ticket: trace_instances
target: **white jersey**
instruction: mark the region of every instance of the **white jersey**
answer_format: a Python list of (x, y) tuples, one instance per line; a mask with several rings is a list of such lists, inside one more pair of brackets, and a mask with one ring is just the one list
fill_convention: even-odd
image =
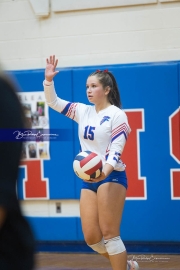
[(114, 170), (121, 171), (125, 170), (125, 164), (121, 160), (121, 155), (123, 151), (130, 129), (128, 122), (127, 117), (124, 111), (113, 105), (110, 106), (102, 110), (97, 113), (95, 107), (91, 105), (87, 105), (80, 103), (69, 102), (61, 99), (57, 96), (54, 87), (54, 82), (49, 86), (44, 84), (44, 88), (46, 100), (47, 103), (50, 107), (64, 115), (72, 119), (78, 123), (78, 133), (82, 152), (88, 150), (96, 153), (100, 155), (104, 166), (105, 163), (111, 164), (114, 168)]

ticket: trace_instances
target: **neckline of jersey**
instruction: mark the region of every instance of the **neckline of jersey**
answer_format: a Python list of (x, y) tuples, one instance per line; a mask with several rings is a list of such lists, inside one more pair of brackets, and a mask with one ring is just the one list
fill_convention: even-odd
[(103, 109), (98, 112), (97, 113), (96, 109), (94, 105), (94, 109), (97, 115), (98, 114), (99, 114), (104, 111), (109, 109), (110, 107), (115, 106), (113, 104)]

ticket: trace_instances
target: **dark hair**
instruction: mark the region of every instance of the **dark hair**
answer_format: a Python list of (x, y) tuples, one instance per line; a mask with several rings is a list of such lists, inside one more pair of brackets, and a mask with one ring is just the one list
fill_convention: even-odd
[(4, 73), (0, 72), (0, 109), (2, 115), (4, 114), (5, 117), (0, 119), (0, 127), (3, 128), (22, 128), (22, 129), (26, 127), (26, 121), (24, 111), (22, 105), (19, 100), (17, 93), (18, 93), (18, 89), (16, 85), (15, 81), (12, 80), (11, 77)]
[(122, 107), (119, 90), (118, 87), (116, 80), (113, 74), (107, 70), (101, 71), (102, 70), (97, 70), (89, 75), (89, 77), (92, 76), (96, 76), (101, 84), (102, 84), (103, 88), (106, 88), (108, 86), (110, 87), (110, 91), (108, 95), (108, 99), (111, 104), (116, 106), (120, 108)]
[[(17, 95), (17, 90), (10, 78), (4, 74), (0, 74), (0, 128), (9, 131), (7, 130), (19, 129), (24, 128), (24, 113), (20, 102)], [(21, 157), (22, 146), (22, 142), (17, 140), (18, 141), (0, 141), (0, 178), (9, 180), (14, 181), (17, 179), (18, 173), (18, 168)]]

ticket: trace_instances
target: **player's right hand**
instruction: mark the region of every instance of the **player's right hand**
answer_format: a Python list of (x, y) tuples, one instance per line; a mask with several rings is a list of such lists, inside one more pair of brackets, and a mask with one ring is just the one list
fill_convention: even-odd
[(56, 76), (56, 74), (60, 71), (57, 71), (55, 70), (58, 63), (58, 59), (55, 58), (55, 55), (53, 55), (46, 59), (46, 64), (45, 75), (45, 79), (50, 82), (53, 80), (54, 76)]

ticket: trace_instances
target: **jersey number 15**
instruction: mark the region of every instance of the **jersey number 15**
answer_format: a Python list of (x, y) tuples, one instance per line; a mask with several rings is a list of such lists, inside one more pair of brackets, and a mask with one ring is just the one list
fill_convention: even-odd
[(84, 139), (87, 139), (94, 140), (94, 133), (95, 127), (89, 126), (89, 125), (85, 127), (84, 135)]

